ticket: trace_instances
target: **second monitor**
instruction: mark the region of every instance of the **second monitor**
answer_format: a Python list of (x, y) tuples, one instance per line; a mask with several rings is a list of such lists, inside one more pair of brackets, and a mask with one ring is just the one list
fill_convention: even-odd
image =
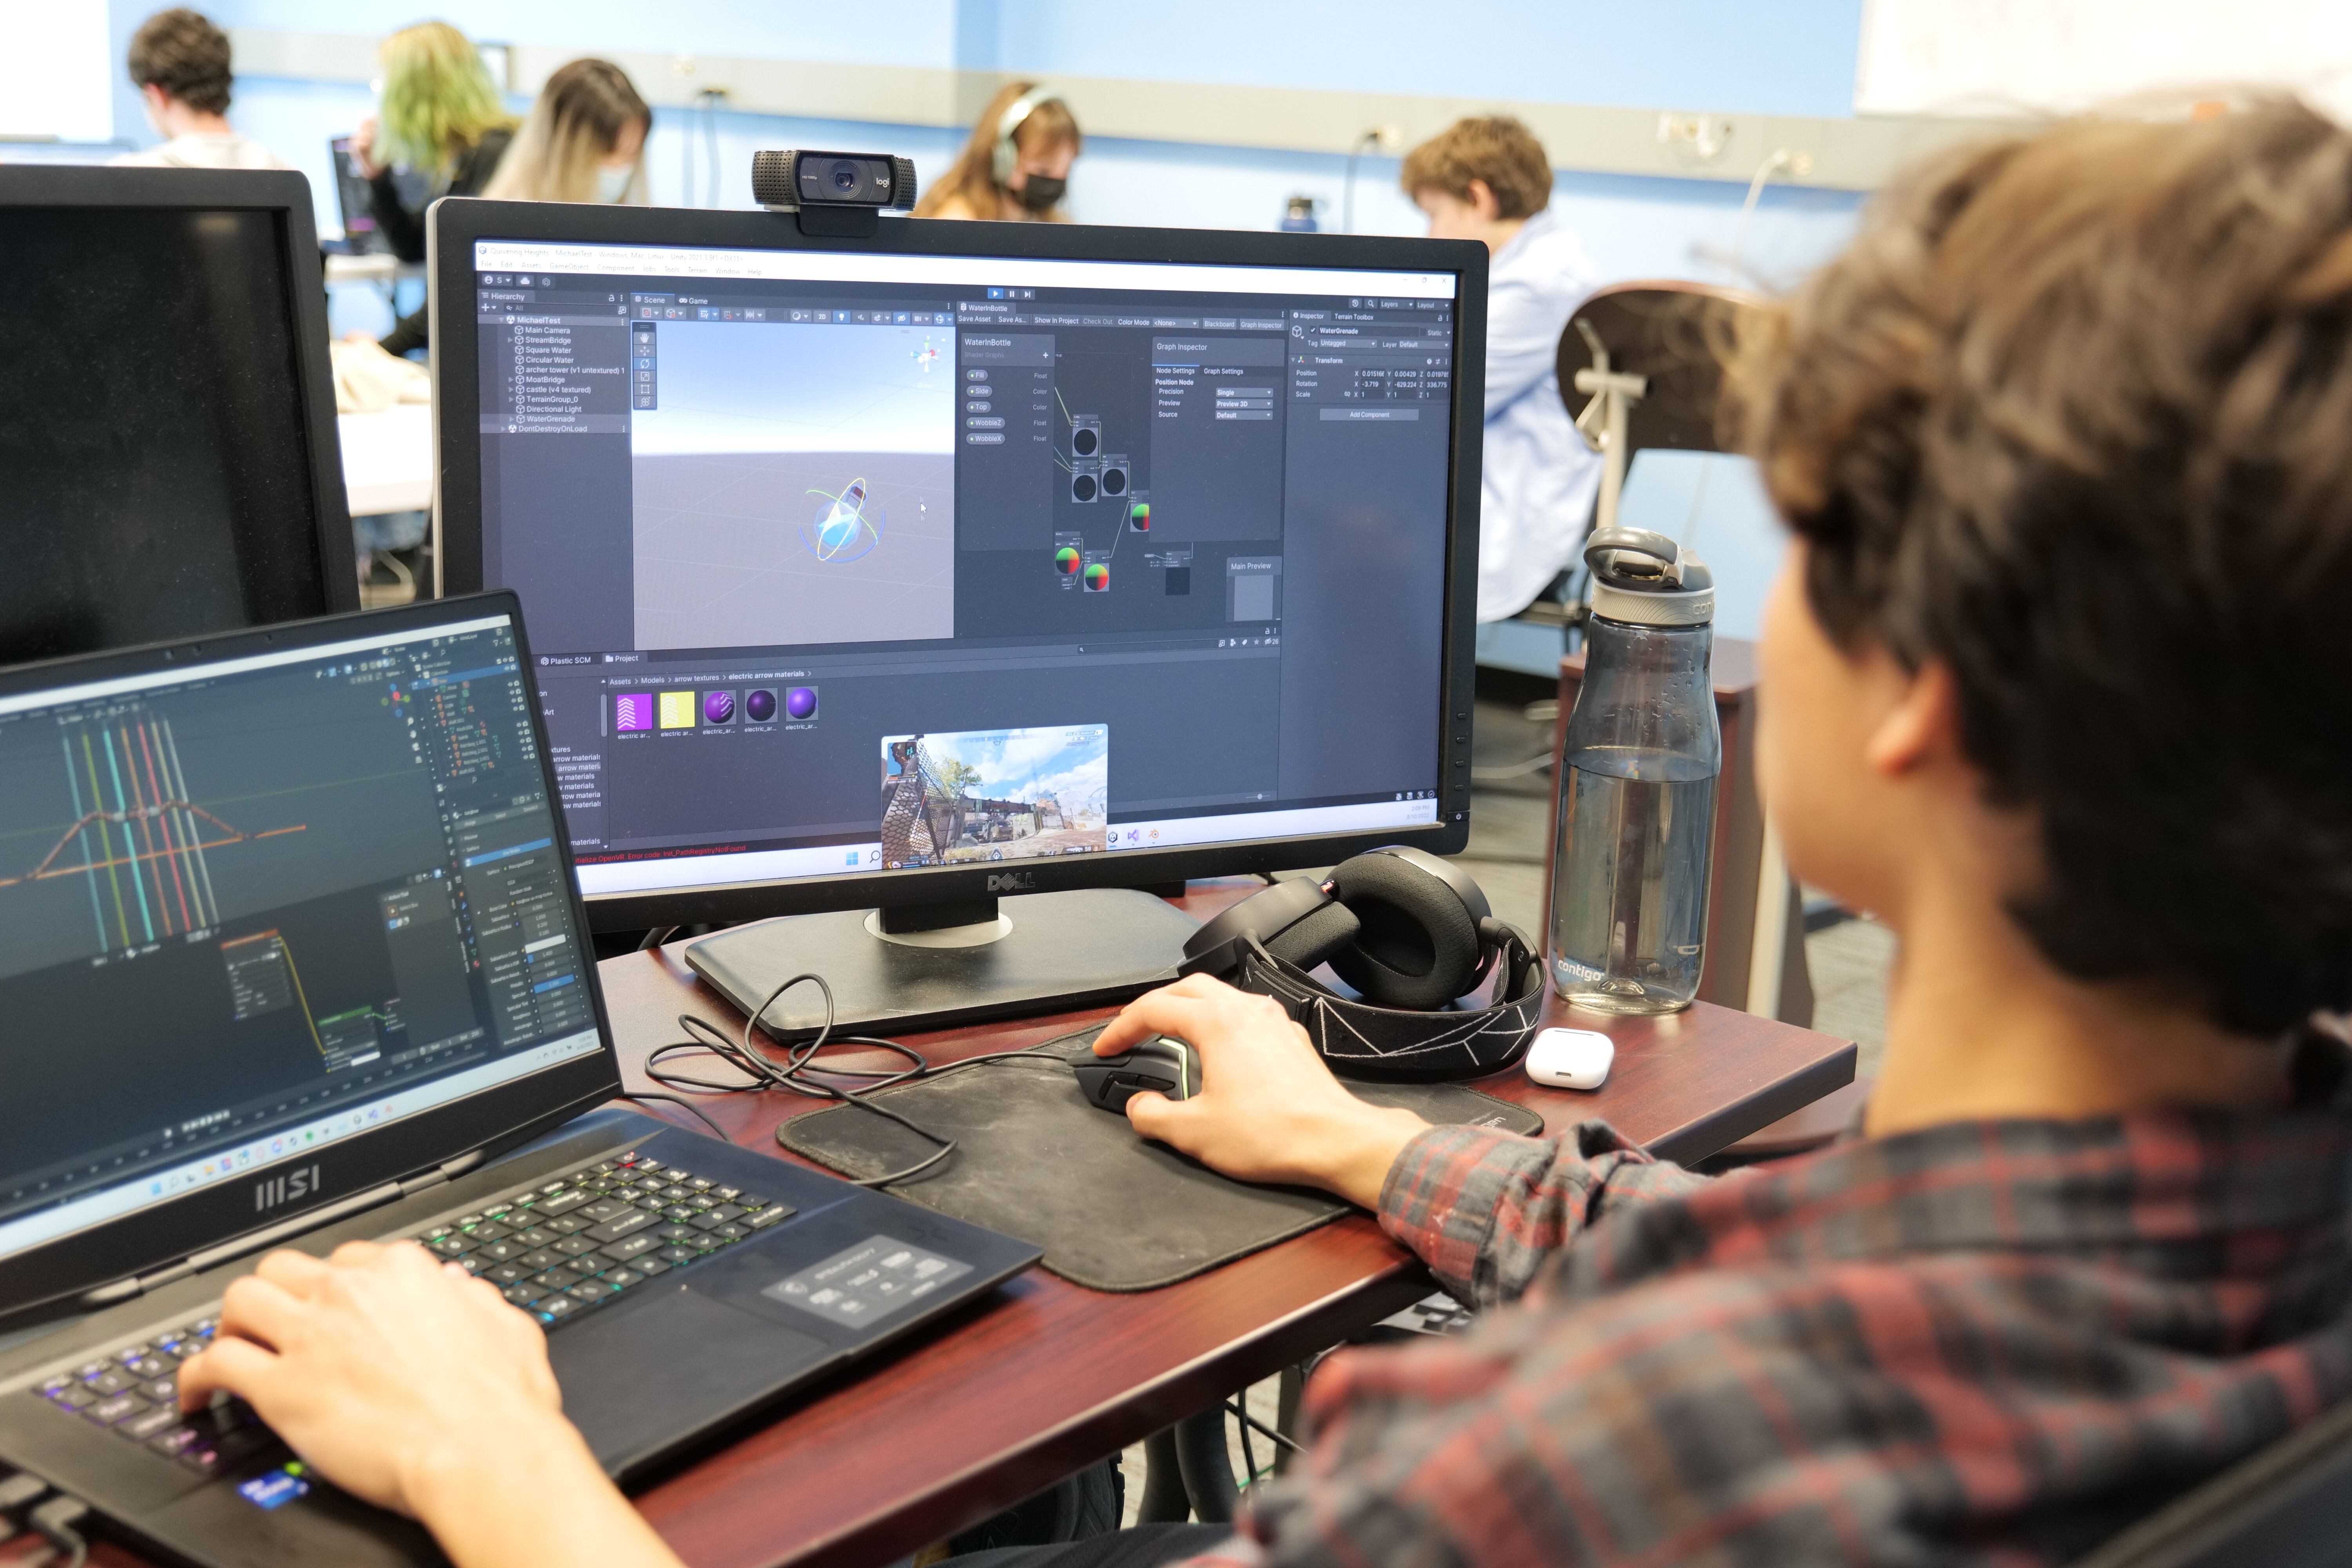
[(1458, 850), (1467, 827), (1467, 698), (1476, 467), (1484, 250), (1448, 243), (887, 221), (874, 240), (819, 242), (774, 216), (449, 203), (433, 214), (447, 587), (514, 586), (529, 614), (583, 893), (605, 928), (879, 905), (881, 930), (971, 920), (996, 892), (1160, 883), (1191, 876), (1328, 862), (1381, 841)]

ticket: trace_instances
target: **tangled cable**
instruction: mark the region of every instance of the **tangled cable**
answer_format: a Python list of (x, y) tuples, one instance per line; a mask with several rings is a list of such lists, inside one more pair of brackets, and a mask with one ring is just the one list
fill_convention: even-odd
[[(662, 1087), (694, 1093), (722, 1094), (782, 1089), (854, 1105), (890, 1120), (940, 1147), (934, 1154), (902, 1170), (873, 1177), (847, 1177), (855, 1185), (887, 1186), (930, 1169), (953, 1154), (957, 1143), (866, 1096), (930, 1074), (933, 1069), (919, 1051), (900, 1042), (869, 1035), (834, 1035), (835, 1004), (830, 986), (820, 974), (803, 972), (778, 984), (747, 1017), (740, 1039), (731, 1039), (707, 1020), (681, 1013), (677, 1023), (691, 1038), (656, 1047), (646, 1059), (645, 1074)], [(811, 1039), (784, 1047), (781, 1064), (753, 1044), (753, 1033), (765, 1013), (784, 993), (804, 983), (814, 983), (824, 999), (824, 1022)], [(910, 1065), (891, 1071), (821, 1065), (815, 1058), (826, 1048), (854, 1046), (893, 1052)], [(677, 1053), (700, 1052), (715, 1056), (746, 1077), (744, 1082), (720, 1082), (685, 1076), (661, 1066)], [(1000, 1059), (1031, 1058), (1090, 1032), (1082, 1028), (1020, 1050), (986, 1053), (947, 1064), (950, 1068)], [(809, 1076), (819, 1072), (835, 1079), (876, 1080), (852, 1088)], [(1043, 1058), (1069, 1066), (1064, 1058)]]

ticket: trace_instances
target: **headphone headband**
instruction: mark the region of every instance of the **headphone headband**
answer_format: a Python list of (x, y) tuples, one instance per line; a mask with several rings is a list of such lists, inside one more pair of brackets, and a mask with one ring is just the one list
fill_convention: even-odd
[[(1433, 1081), (1480, 1077), (1509, 1067), (1524, 1054), (1539, 1022), (1547, 986), (1534, 943), (1492, 913), (1484, 891), (1461, 868), (1416, 848), (1391, 845), (1344, 860), (1321, 885), (1303, 879), (1276, 883), (1214, 917), (1188, 940), (1180, 973), (1206, 973), (1280, 1002), (1334, 1069), (1361, 1078)], [(1456, 1001), (1492, 976), (1499, 976), (1490, 1006), (1465, 1009)], [(1318, 983), (1307, 972), (1327, 962), (1355, 994), (1342, 994)]]
[(1048, 102), (1066, 103), (1062, 94), (1049, 86), (1041, 85), (1029, 89), (1008, 106), (1000, 118), (992, 162), (994, 183), (1000, 187), (1005, 186), (1014, 171), (1019, 159), (1015, 136), (1018, 129), (1036, 109)]

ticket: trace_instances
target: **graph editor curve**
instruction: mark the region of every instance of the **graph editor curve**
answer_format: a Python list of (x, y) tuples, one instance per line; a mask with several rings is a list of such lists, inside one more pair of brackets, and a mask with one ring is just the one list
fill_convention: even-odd
[(79, 814), (31, 871), (0, 879), (0, 889), (74, 877), (86, 878), (101, 949), (184, 934), (217, 924), (221, 913), (205, 853), (230, 846), (307, 831), (307, 824), (289, 824), (248, 834), (191, 798), (169, 719), (142, 719), (127, 724), (81, 726), (79, 734), (60, 733), (69, 797)]

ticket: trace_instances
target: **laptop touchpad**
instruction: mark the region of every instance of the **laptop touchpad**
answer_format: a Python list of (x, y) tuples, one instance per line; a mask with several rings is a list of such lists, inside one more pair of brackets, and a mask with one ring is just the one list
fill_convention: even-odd
[(619, 1476), (831, 1355), (830, 1347), (810, 1336), (697, 1293), (682, 1284), (629, 1310), (571, 1326), (549, 1337), (550, 1358), (562, 1391), (564, 1414), (577, 1425), (606, 1473)]

